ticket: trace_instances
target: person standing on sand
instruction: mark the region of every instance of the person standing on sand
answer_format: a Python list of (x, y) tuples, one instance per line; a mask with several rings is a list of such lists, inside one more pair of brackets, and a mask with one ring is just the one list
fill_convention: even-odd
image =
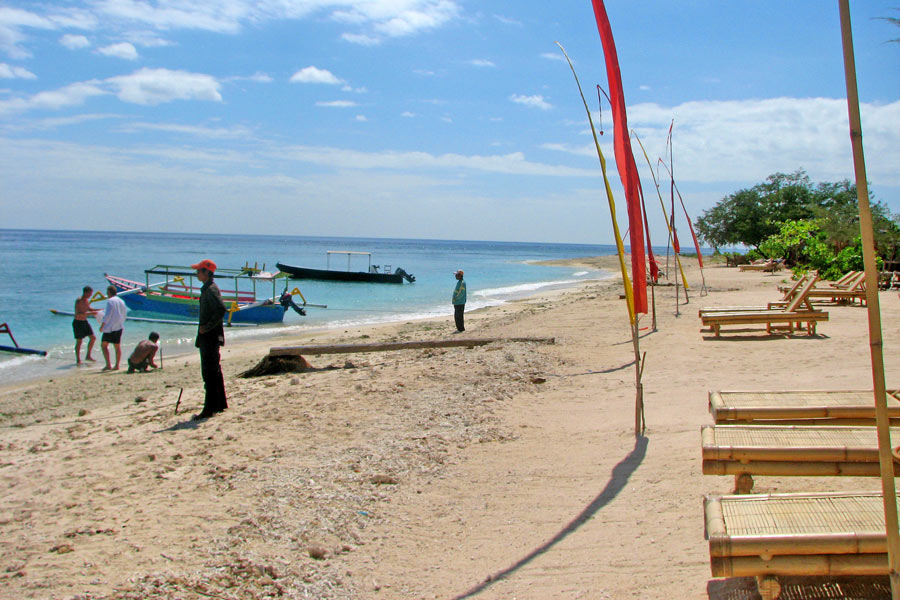
[(457, 283), (452, 298), (452, 303), (454, 307), (454, 317), (457, 330), (457, 333), (465, 331), (464, 320), (464, 312), (466, 300), (466, 284), (463, 279), (464, 273), (461, 269), (454, 273)]
[(197, 277), (203, 284), (199, 301), (199, 325), (195, 346), (199, 349), (201, 361), (201, 372), (205, 387), (205, 397), (204, 408), (200, 413), (193, 416), (192, 421), (208, 418), (228, 408), (220, 359), (220, 347), (225, 344), (223, 318), (227, 311), (218, 286), (214, 281), (215, 263), (207, 258), (190, 267), (197, 270)]
[(93, 290), (90, 286), (84, 286), (82, 296), (76, 299), (74, 307), (74, 319), (72, 324), (75, 340), (75, 345), (76, 363), (81, 365), (80, 350), (82, 343), (84, 337), (89, 337), (89, 341), (84, 361), (93, 362), (96, 360), (92, 357), (92, 350), (96, 341), (96, 337), (88, 320), (88, 316), (97, 314), (99, 310), (91, 308), (89, 299)]
[[(127, 309), (123, 301), (117, 295), (117, 289), (111, 285), (107, 289), (107, 302), (100, 328), (102, 333), (101, 342), (101, 348), (106, 364), (102, 371), (119, 370), (121, 354), (121, 338), (126, 318)], [(111, 342), (114, 346), (116, 359), (114, 368), (111, 365), (110, 356), (108, 347)]]

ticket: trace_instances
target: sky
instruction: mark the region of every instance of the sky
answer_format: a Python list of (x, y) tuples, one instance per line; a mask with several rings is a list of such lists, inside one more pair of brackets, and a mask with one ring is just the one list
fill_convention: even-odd
[[(49, 2), (0, 0), (0, 228), (268, 234), (586, 243), (613, 243), (612, 227), (599, 162), (575, 80), (556, 42), (565, 48), (585, 89), (608, 166), (623, 233), (626, 228), (625, 203), (614, 160), (609, 106), (597, 104), (596, 83), (608, 88), (602, 48), (590, 0), (64, 0)], [(606, 7), (616, 41), (630, 128), (646, 147), (652, 168), (636, 148), (654, 245), (665, 245), (667, 233), (652, 175), (658, 174), (665, 204), (669, 207), (669, 178), (659, 159), (670, 166), (692, 220), (730, 194), (764, 181), (772, 173), (805, 170), (814, 183), (854, 179), (837, 0), (717, 1), (607, 0)], [(883, 17), (900, 17), (900, 0), (850, 2), (869, 190), (894, 213), (900, 213), (900, 44), (900, 28)], [(665, 138), (674, 119), (671, 164)], [(687, 227), (679, 207), (676, 226)]]

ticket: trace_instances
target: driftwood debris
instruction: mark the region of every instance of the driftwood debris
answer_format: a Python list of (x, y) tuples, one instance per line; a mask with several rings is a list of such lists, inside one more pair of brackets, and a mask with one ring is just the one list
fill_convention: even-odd
[(299, 355), (291, 356), (278, 356), (266, 355), (258, 364), (239, 374), (240, 378), (249, 378), (286, 373), (294, 373), (314, 370), (314, 368), (304, 357)]
[(392, 342), (306, 346), (273, 347), (268, 354), (258, 364), (238, 376), (247, 378), (291, 372), (302, 372), (316, 369), (303, 357), (312, 355), (357, 353), (436, 348), (481, 346), (493, 343), (507, 343), (526, 342), (548, 344), (555, 344), (555, 337), (520, 337), (516, 338), (456, 338), (440, 340), (430, 340), (403, 342)]
[(268, 357), (328, 354), (358, 353), (435, 348), (458, 347), (472, 347), (496, 343), (527, 342), (547, 344), (555, 344), (555, 338), (549, 337), (521, 337), (519, 338), (459, 338), (402, 342), (383, 342), (373, 343), (276, 347), (270, 348)]

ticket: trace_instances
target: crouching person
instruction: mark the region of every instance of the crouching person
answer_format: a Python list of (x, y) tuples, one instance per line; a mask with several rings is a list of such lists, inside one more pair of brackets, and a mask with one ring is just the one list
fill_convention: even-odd
[(157, 341), (159, 338), (159, 334), (155, 332), (151, 332), (147, 340), (143, 340), (138, 343), (128, 360), (128, 373), (133, 373), (136, 371), (146, 372), (149, 367), (156, 369), (158, 367), (154, 361), (154, 358), (158, 349)]

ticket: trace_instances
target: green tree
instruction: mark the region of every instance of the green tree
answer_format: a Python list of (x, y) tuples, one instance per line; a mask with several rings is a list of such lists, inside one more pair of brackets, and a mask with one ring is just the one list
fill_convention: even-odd
[(791, 174), (777, 173), (769, 176), (765, 182), (748, 189), (740, 190), (723, 199), (714, 207), (706, 211), (696, 221), (696, 231), (703, 240), (716, 248), (723, 245), (743, 244), (759, 250), (760, 244), (769, 237), (778, 233), (780, 224), (785, 221), (811, 218), (813, 215), (810, 208), (814, 190), (805, 172), (801, 170)]

